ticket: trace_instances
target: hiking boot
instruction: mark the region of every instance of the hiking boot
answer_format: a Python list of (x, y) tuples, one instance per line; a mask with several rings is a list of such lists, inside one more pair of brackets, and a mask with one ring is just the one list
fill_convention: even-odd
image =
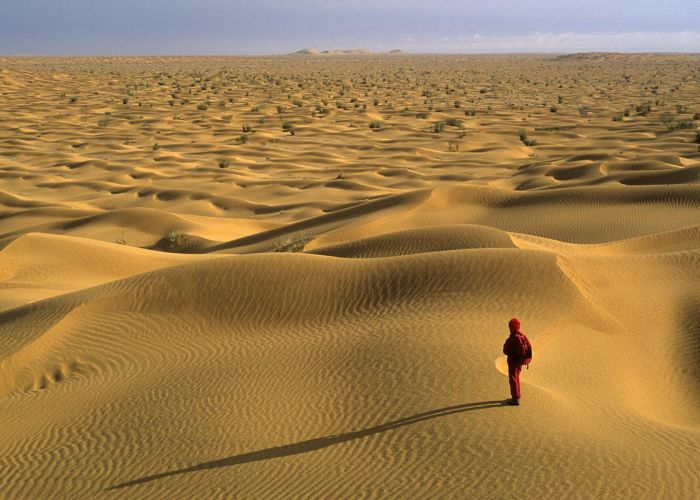
[(519, 406), (520, 404), (520, 400), (518, 399), (511, 399), (507, 401), (507, 404), (510, 405), (515, 406)]

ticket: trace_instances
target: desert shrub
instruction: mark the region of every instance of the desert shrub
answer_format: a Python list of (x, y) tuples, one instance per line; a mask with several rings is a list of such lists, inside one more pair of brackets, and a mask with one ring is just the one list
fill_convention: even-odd
[(425, 119), (429, 118), (430, 114), (429, 112), (421, 112), (417, 113), (416, 117), (420, 119)]
[(69, 99), (69, 103), (73, 104), (77, 102), (78, 99), (77, 96), (71, 96)]
[(242, 144), (246, 144), (248, 141), (249, 137), (250, 136), (246, 133), (239, 135), (239, 142)]
[(536, 140), (528, 138), (527, 131), (523, 129), (522, 128), (519, 132), (519, 138), (522, 143), (526, 146), (531, 147), (536, 145), (537, 144)]
[(160, 149), (160, 147), (158, 143), (154, 143), (151, 150), (156, 151)]
[(445, 125), (446, 125), (444, 121), (438, 121), (433, 124), (433, 130), (432, 128), (433, 133), (440, 133), (444, 131)]
[(448, 151), (451, 152), (459, 152), (460, 148), (460, 143), (457, 141), (448, 141)]
[(446, 120), (446, 124), (449, 126), (454, 127), (461, 127), (463, 124), (464, 123), (460, 120), (456, 118), (449, 118)]
[(674, 124), (674, 116), (669, 113), (664, 113), (660, 116), (660, 120), (663, 125), (670, 129), (672, 129)]
[(380, 102), (379, 99), (375, 98), (373, 101), (374, 106), (378, 106)]
[(459, 109), (461, 106), (461, 102), (459, 100), (455, 100), (454, 103), (454, 108)]
[(242, 132), (247, 133), (248, 133), (252, 132), (252, 129), (250, 125), (246, 123), (245, 122), (242, 126)]
[(227, 168), (230, 164), (230, 160), (226, 158), (222, 158), (217, 161), (217, 163), (219, 168)]
[(123, 97), (122, 99), (122, 103), (125, 105), (127, 105), (129, 101), (129, 98), (127, 97)]
[(671, 125), (671, 130), (679, 130), (677, 129), (686, 130), (690, 130), (695, 128), (695, 124), (694, 121), (690, 120), (681, 120)]
[(260, 106), (253, 106), (255, 107), (251, 108), (251, 112), (252, 112), (256, 113), (261, 111), (262, 107)]
[(371, 121), (369, 124), (369, 128), (373, 130), (377, 130), (381, 129), (381, 123), (378, 121)]
[(164, 250), (170, 252), (183, 252), (189, 249), (193, 246), (192, 238), (187, 234), (181, 231), (170, 231), (161, 241)]
[(281, 105), (277, 105), (276, 108), (278, 114), (281, 114), (285, 112), (285, 107)]
[(272, 252), (300, 252), (304, 250), (305, 246), (310, 240), (310, 238), (295, 238), (289, 237), (279, 242), (278, 242)]
[(101, 127), (105, 127), (110, 124), (111, 118), (111, 112), (104, 112), (104, 117), (97, 122), (97, 124)]
[(651, 105), (648, 103), (643, 103), (645, 104), (637, 105), (635, 108), (637, 114), (643, 116), (647, 116), (651, 111)]
[(550, 112), (553, 113), (557, 113), (558, 109), (556, 105), (552, 105), (551, 107), (550, 105)]
[(476, 116), (476, 110), (472, 109), (470, 110), (466, 110), (465, 112), (465, 116), (469, 116), (471, 117)]
[(677, 114), (681, 114), (685, 112), (685, 106), (681, 104), (678, 104), (674, 107), (676, 108), (676, 112)]
[(198, 110), (204, 111), (208, 110), (209, 106), (209, 103), (207, 102), (201, 102), (197, 107)]
[(304, 103), (303, 101), (299, 100), (296, 100), (292, 101), (292, 104), (297, 107), (302, 107)]
[(614, 115), (613, 114), (612, 120), (615, 121), (622, 121), (624, 117), (624, 114), (622, 113), (618, 113)]
[(292, 135), (295, 135), (295, 127), (293, 123), (289, 122), (284, 122), (283, 126), (282, 127), (284, 131), (288, 132)]
[(588, 114), (588, 110), (587, 106), (580, 106), (578, 109), (579, 115), (582, 116), (587, 116)]

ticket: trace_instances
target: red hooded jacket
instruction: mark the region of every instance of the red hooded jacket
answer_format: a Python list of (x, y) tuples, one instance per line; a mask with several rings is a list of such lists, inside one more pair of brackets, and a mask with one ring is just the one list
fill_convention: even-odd
[(532, 346), (525, 334), (520, 331), (520, 322), (515, 317), (509, 321), (510, 336), (506, 340), (503, 347), (503, 352), (507, 357), (507, 361), (509, 365), (525, 365), (530, 363), (531, 359), (527, 354), (531, 352)]

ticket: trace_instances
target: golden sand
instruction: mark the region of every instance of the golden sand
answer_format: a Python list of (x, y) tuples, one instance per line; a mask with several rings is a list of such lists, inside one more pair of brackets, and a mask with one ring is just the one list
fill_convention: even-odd
[[(431, 497), (504, 498), (629, 497), (693, 498), (700, 489), (700, 149), (700, 56), (458, 57), (396, 55), (380, 57), (0, 59), (0, 498)], [(523, 374), (523, 404), (517, 408), (502, 406), (509, 392), (502, 347), (510, 317), (518, 316), (534, 346), (534, 362)]]

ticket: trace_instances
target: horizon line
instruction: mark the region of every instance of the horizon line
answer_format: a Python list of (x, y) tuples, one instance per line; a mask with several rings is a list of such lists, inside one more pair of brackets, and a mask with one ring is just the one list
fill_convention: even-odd
[[(310, 58), (345, 58), (383, 56), (399, 57), (403, 56), (442, 55), (446, 56), (491, 55), (562, 55), (585, 54), (610, 54), (633, 55), (700, 55), (700, 51), (650, 51), (602, 50), (559, 51), (555, 50), (525, 51), (473, 51), (469, 52), (433, 51), (403, 51), (396, 53), (390, 53), (393, 49), (384, 51), (370, 51), (370, 53), (344, 54), (324, 54), (322, 50), (317, 54), (305, 54), (296, 52), (262, 53), (116, 53), (74, 53), (56, 54), (34, 53), (12, 53), (6, 54), (0, 53), (1, 58), (26, 58), (30, 57), (43, 58), (57, 58), (90, 57), (100, 58), (115, 57), (279, 57), (292, 56)], [(340, 50), (361, 50), (359, 49), (331, 49), (331, 51)]]

